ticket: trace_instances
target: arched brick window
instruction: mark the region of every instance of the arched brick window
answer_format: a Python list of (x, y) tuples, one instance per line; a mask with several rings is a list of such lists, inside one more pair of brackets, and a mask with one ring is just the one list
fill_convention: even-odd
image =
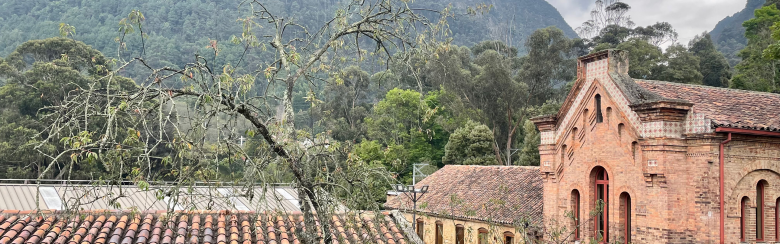
[(607, 107), (606, 110), (606, 119), (607, 123), (609, 123), (611, 118), (612, 110), (612, 108), (611, 107)]
[(631, 217), (632, 213), (631, 211), (632, 205), (630, 196), (627, 192), (623, 192), (620, 196), (620, 220), (623, 231), (623, 243), (631, 243)]
[(580, 194), (578, 190), (574, 189), (571, 194), (571, 205), (572, 203), (571, 209), (574, 219), (574, 240), (580, 240)]
[(603, 117), (601, 105), (601, 96), (598, 94), (595, 95), (595, 100), (596, 118), (596, 123), (602, 123), (603, 121)]
[(465, 233), (464, 226), (460, 224), (458, 224), (455, 229), (457, 230), (455, 231), (456, 237), (456, 243), (454, 244), (465, 244)]
[(747, 211), (749, 199), (748, 197), (743, 197), (740, 204), (740, 242), (744, 242), (746, 238), (747, 216)]
[(624, 134), (625, 126), (623, 123), (619, 123), (618, 126), (618, 132), (619, 138), (622, 138), (623, 132)]
[(478, 231), (478, 244), (488, 244), (488, 230), (484, 228), (479, 228)]
[(609, 215), (609, 178), (606, 170), (602, 167), (599, 166), (594, 169), (595, 173), (594, 192), (594, 206), (601, 206), (601, 212), (600, 210), (594, 219), (594, 237), (600, 242), (609, 242), (609, 221), (608, 223)]
[(764, 225), (765, 209), (765, 190), (767, 182), (764, 180), (760, 180), (757, 185), (756, 190), (757, 188), (756, 205), (756, 241), (764, 241), (764, 231), (765, 223)]
[(565, 161), (565, 156), (567, 149), (567, 145), (564, 144), (561, 149), (561, 163), (562, 165)]
[(572, 130), (571, 135), (572, 133), (571, 140), (572, 138), (572, 143), (573, 145), (576, 140), (578, 129), (579, 128), (575, 127)]

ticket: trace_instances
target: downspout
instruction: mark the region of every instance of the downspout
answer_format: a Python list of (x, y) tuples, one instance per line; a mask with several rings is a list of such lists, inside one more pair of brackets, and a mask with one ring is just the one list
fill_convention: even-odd
[(719, 185), (720, 197), (720, 244), (725, 244), (725, 180), (724, 173), (725, 169), (724, 162), (725, 162), (724, 149), (725, 144), (731, 141), (733, 133), (729, 132), (726, 140), (722, 141), (719, 145), (719, 181), (720, 187)]

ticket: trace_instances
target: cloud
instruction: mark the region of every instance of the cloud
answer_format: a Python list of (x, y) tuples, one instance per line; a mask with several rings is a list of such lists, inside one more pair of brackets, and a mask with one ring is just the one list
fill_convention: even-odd
[[(646, 26), (659, 22), (668, 22), (674, 26), (679, 35), (679, 42), (685, 44), (696, 35), (706, 31), (711, 31), (719, 21), (742, 10), (745, 6), (747, 0), (622, 0), (633, 8), (628, 13), (637, 25)], [(548, 0), (549, 3), (556, 7), (566, 20), (574, 29), (590, 18), (590, 12), (596, 0)]]

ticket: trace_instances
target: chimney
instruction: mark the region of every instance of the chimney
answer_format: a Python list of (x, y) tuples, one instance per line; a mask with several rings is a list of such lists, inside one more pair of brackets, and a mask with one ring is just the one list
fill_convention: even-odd
[(628, 75), (629, 67), (629, 60), (628, 51), (613, 49), (608, 49), (581, 57), (578, 60), (578, 79), (598, 78), (600, 76), (604, 76), (614, 72), (618, 74)]

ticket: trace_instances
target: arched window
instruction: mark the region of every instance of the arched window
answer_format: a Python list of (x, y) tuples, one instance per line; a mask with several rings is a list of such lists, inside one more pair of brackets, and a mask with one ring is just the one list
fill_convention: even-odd
[(747, 211), (748, 203), (749, 200), (748, 197), (743, 197), (740, 206), (740, 241), (743, 242), (745, 241), (746, 237), (747, 215)]
[(422, 240), (424, 240), (424, 224), (425, 224), (423, 220), (421, 219), (417, 219), (416, 224), (416, 230), (418, 237)]
[(578, 129), (579, 128), (575, 127), (572, 130), (571, 134), (572, 134), (571, 138), (572, 140), (572, 144), (573, 142), (573, 145), (576, 140)]
[(618, 126), (618, 132), (619, 138), (622, 138), (623, 132), (624, 134), (625, 125), (623, 123), (619, 123)]
[(575, 189), (576, 190), (572, 190), (571, 197), (571, 205), (572, 203), (571, 210), (573, 215), (574, 221), (574, 240), (580, 240), (580, 196), (579, 191)]
[(780, 242), (780, 228), (778, 228), (780, 225), (780, 199), (779, 197), (776, 201), (775, 210), (775, 229), (776, 233), (775, 238), (776, 236), (776, 242)]
[(611, 118), (612, 109), (611, 107), (607, 107), (606, 110), (606, 120), (608, 124)]
[(478, 231), (478, 244), (488, 244), (488, 230), (484, 228), (479, 228)]
[(765, 202), (764, 198), (765, 194), (765, 189), (767, 182), (764, 180), (760, 180), (757, 185), (756, 190), (757, 188), (756, 205), (756, 241), (764, 241), (764, 226)]
[(582, 121), (583, 125), (583, 132), (587, 132), (588, 124), (589, 109), (585, 109), (583, 113), (583, 117)]
[(508, 232), (504, 232), (504, 244), (513, 244), (513, 242), (514, 234), (512, 232), (506, 231)]
[(455, 235), (456, 243), (454, 244), (465, 244), (465, 235), (464, 226), (460, 224), (457, 224), (455, 230), (456, 228), (456, 237)]
[(599, 166), (594, 169), (595, 173), (594, 191), (594, 206), (600, 207), (601, 211), (595, 216), (594, 227), (595, 232), (594, 235), (599, 242), (609, 242), (609, 224), (608, 220), (609, 208), (609, 178), (605, 169)]
[(561, 163), (562, 165), (565, 161), (565, 156), (567, 149), (567, 145), (564, 144), (562, 147), (561, 152)]
[(631, 145), (632, 155), (633, 162), (636, 162), (636, 156), (638, 148), (638, 144), (635, 140)]
[(631, 243), (631, 214), (632, 216), (631, 209), (631, 197), (627, 192), (623, 192), (620, 196), (620, 208), (621, 213), (620, 217), (620, 221), (623, 228), (623, 235), (624, 239), (623, 243)]
[(595, 97), (596, 121), (598, 123), (602, 123), (603, 121), (603, 116), (601, 110), (601, 96), (598, 94), (597, 93)]
[(443, 244), (443, 225), (441, 221), (436, 221), (435, 224), (435, 244)]

